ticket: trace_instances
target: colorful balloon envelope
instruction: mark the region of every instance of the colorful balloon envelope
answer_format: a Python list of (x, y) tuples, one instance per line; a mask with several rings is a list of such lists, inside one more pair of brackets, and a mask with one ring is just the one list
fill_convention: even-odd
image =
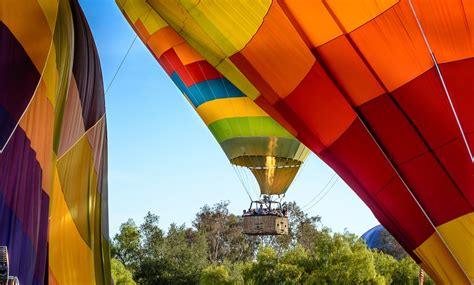
[(76, 0), (32, 0), (28, 1), (0, 1), (0, 245), (8, 247), (10, 275), (18, 277), (21, 284), (111, 284), (108, 241), (107, 186), (107, 158), (105, 112), (101, 70), (95, 45), (86, 20)]
[(236, 167), (238, 173), (246, 188), (251, 188), (251, 184), (243, 171), (252, 173), (254, 178), (257, 183), (260, 194), (280, 195), (285, 193), (292, 182), (309, 153), (307, 148), (295, 139), (293, 135), (280, 125), (230, 82), (201, 56), (177, 33), (143, 0), (129, 0), (116, 2), (133, 28), (180, 90), (186, 97), (208, 127), (224, 151), (232, 165)]
[[(474, 2), (458, 0), (350, 0), (185, 1), (147, 0), (148, 5), (201, 56), (235, 86), (255, 102), (336, 171), (370, 208), (378, 219), (423, 268), (439, 283), (466, 284), (474, 282), (474, 168), (473, 164), (474, 138)], [(160, 42), (153, 40), (157, 32), (147, 35), (149, 47), (160, 46)], [(143, 31), (146, 24), (133, 18), (137, 31)]]

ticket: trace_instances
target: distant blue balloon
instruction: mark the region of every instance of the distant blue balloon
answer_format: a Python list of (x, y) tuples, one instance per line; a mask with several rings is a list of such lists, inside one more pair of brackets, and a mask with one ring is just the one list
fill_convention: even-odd
[(360, 237), (365, 241), (369, 248), (374, 249), (382, 249), (384, 245), (382, 244), (381, 233), (385, 230), (383, 226), (382, 225), (378, 225), (369, 230)]

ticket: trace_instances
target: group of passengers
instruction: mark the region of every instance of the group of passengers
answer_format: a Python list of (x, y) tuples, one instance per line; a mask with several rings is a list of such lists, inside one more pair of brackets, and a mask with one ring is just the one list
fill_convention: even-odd
[(287, 217), (288, 213), (287, 209), (286, 208), (280, 209), (281, 208), (274, 209), (268, 208), (264, 208), (262, 204), (260, 204), (260, 207), (247, 210), (243, 210), (243, 216), (256, 216), (269, 215), (283, 217)]

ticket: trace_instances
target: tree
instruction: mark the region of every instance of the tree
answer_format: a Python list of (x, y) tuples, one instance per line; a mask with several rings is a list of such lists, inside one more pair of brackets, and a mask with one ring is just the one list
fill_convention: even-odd
[(129, 219), (126, 223), (123, 223), (120, 227), (119, 233), (115, 235), (115, 236), (111, 244), (111, 254), (113, 258), (117, 258), (119, 260), (129, 269), (133, 272), (139, 268), (139, 262), (142, 257), (141, 255), (140, 246), (141, 238), (140, 231), (133, 220)]
[(377, 273), (374, 263), (374, 258), (371, 251), (367, 249), (366, 245), (354, 235), (346, 232), (341, 234), (339, 233), (333, 234), (326, 228), (317, 234), (313, 249), (309, 252), (312, 258), (312, 263), (311, 267), (315, 269), (311, 274), (309, 280), (314, 283), (317, 279), (321, 284), (384, 284), (384, 279)]
[(221, 285), (232, 284), (230, 280), (230, 274), (228, 268), (222, 265), (211, 265), (207, 267), (201, 272), (200, 284), (205, 285)]
[[(168, 234), (163, 237), (157, 234), (153, 240), (150, 236), (143, 238), (144, 242), (142, 248), (144, 252), (140, 268), (135, 275), (140, 284), (147, 284), (151, 285), (160, 284), (194, 284), (198, 283), (201, 272), (207, 265), (207, 247), (205, 235), (188, 228), (183, 225), (179, 226), (172, 224), (168, 230)], [(153, 227), (147, 233), (159, 233)], [(144, 230), (150, 225), (146, 223), (141, 228)]]
[[(159, 226), (159, 217), (151, 213), (147, 214), (142, 224), (138, 227), (131, 219), (121, 225), (120, 231), (113, 239), (112, 254), (117, 260), (114, 265), (116, 284), (123, 282), (121, 276), (125, 276), (123, 265), (129, 270), (138, 284), (150, 285), (163, 284), (350, 284), (416, 284), (420, 268), (408, 256), (398, 260), (380, 250), (371, 250), (356, 236), (347, 232), (341, 233), (333, 233), (328, 229), (319, 227), (320, 218), (307, 216), (294, 202), (286, 204), (290, 213), (290, 234), (286, 236), (255, 238), (242, 235), (242, 219), (228, 212), (228, 202), (222, 202), (210, 207), (206, 205), (197, 213), (192, 228), (171, 224), (167, 232), (163, 231)], [(426, 275), (425, 284), (432, 284), (431, 280)], [(260, 246), (256, 246), (256, 240), (262, 241)]]
[(111, 267), (112, 277), (114, 281), (114, 284), (119, 285), (136, 285), (135, 281), (133, 280), (132, 273), (125, 268), (125, 267), (118, 259), (112, 258), (111, 261)]
[(317, 227), (321, 220), (320, 216), (310, 216), (306, 213), (294, 202), (285, 202), (281, 207), (288, 209), (288, 215), (289, 231), (288, 235), (274, 236), (269, 236), (261, 238), (264, 246), (271, 246), (276, 249), (278, 255), (283, 254), (288, 248), (294, 247), (298, 244), (307, 249), (311, 248), (318, 230)]
[(385, 284), (392, 284), (393, 280), (393, 274), (396, 269), (398, 265), (398, 262), (393, 256), (389, 255), (377, 250), (372, 250), (372, 253), (374, 257), (374, 262), (376, 270), (384, 279), (385, 280)]
[(388, 231), (384, 228), (380, 233), (380, 243), (382, 246), (381, 250), (385, 253), (390, 255), (394, 257), (395, 259), (400, 260), (407, 256), (406, 252), (402, 247)]
[[(394, 271), (392, 278), (393, 279), (392, 284), (411, 284), (415, 285), (418, 284), (418, 280), (420, 267), (408, 256), (399, 261), (397, 265), (398, 265)], [(424, 284), (435, 284), (425, 273), (425, 280)]]
[(253, 256), (255, 249), (255, 238), (246, 236), (242, 234), (242, 222), (240, 217), (229, 213), (228, 207), (229, 201), (223, 201), (216, 204), (211, 208), (207, 204), (197, 213), (193, 225), (197, 231), (205, 233), (207, 238), (208, 248), (208, 258), (211, 263), (221, 263), (227, 260), (234, 262), (242, 262), (249, 261)]

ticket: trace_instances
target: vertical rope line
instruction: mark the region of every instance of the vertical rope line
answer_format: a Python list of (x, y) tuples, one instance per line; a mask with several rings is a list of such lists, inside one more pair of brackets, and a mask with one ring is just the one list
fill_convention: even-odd
[[(435, 66), (450, 106), (459, 128), (472, 163), (474, 163), (474, 158), (471, 152), (469, 144), (466, 137), (462, 126), (450, 96), (449, 92), (445, 83), (444, 79), (433, 51), (422, 26), (411, 0), (408, 0), (409, 5), (417, 23), (419, 29), (423, 37), (426, 46), (429, 52)], [(447, 243), (439, 232), (437, 228), (433, 225), (433, 226), (440, 237), (443, 243), (451, 254), (453, 258), (471, 284), (473, 283), (469, 276), (460, 262), (457, 258), (452, 252), (450, 248)], [(430, 223), (432, 223), (430, 219)]]
[(461, 134), (471, 160), (471, 163), (474, 163), (474, 157), (471, 151), (468, 141), (461, 123), (459, 119), (455, 108), (450, 95), (448, 89), (436, 58), (419, 19), (416, 12), (411, 0), (408, 0), (409, 5), (417, 23), (417, 25), (421, 33), (424, 40), (425, 44), (428, 49), (431, 58), (434, 64), (443, 87), (445, 93), (449, 103), (451, 109)]

